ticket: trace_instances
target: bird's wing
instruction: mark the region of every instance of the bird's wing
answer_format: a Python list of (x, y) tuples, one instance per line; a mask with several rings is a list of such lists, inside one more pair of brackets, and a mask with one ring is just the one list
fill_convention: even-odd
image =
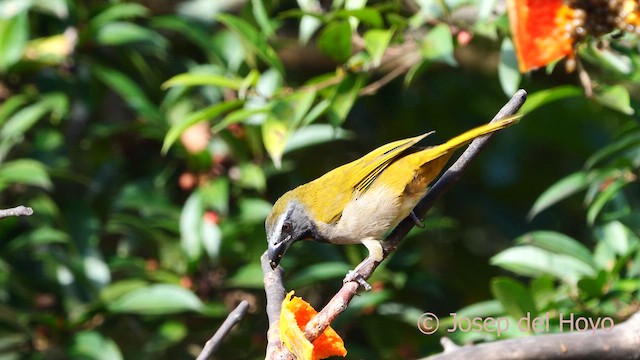
[(336, 223), (340, 220), (343, 210), (352, 199), (354, 194), (360, 195), (367, 191), (376, 178), (399, 156), (406, 150), (427, 136), (432, 133), (428, 133), (423, 135), (393, 142), (382, 146), (376, 149), (359, 159), (332, 170), (318, 179), (305, 185), (305, 193), (310, 195), (308, 201), (310, 210), (315, 218), (328, 224)]
[(430, 132), (419, 136), (393, 142), (382, 146), (374, 150), (360, 159), (351, 163), (355, 173), (352, 179), (356, 180), (353, 185), (353, 189), (360, 194), (365, 192), (381, 173), (406, 150), (434, 132)]

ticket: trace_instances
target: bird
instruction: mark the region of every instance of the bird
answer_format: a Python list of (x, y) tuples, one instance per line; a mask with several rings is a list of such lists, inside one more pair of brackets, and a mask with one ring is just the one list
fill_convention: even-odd
[[(288, 248), (295, 242), (308, 239), (331, 244), (363, 244), (368, 250), (369, 256), (378, 263), (384, 258), (382, 243), (385, 234), (406, 217), (411, 216), (415, 221), (419, 221), (413, 212), (413, 208), (426, 193), (431, 182), (437, 177), (453, 154), (455, 150), (467, 144), (476, 138), (508, 127), (516, 123), (521, 116), (513, 116), (505, 119), (488, 123), (465, 132), (440, 145), (423, 148), (414, 146), (434, 131), (422, 135), (392, 142), (379, 147), (360, 158), (330, 171), (318, 178), (284, 193), (275, 203), (265, 222), (268, 246), (267, 255), (272, 270), (277, 267)], [(358, 278), (357, 268), (345, 278), (345, 282)]]

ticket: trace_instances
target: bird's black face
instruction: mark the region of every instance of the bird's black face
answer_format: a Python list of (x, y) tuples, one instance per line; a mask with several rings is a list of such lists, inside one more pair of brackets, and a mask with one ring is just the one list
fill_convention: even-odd
[(266, 223), (266, 229), (268, 241), (268, 248), (267, 253), (272, 269), (275, 269), (280, 262), (284, 254), (291, 244), (299, 240), (305, 239), (314, 238), (315, 227), (302, 206), (302, 205), (292, 202), (273, 224)]

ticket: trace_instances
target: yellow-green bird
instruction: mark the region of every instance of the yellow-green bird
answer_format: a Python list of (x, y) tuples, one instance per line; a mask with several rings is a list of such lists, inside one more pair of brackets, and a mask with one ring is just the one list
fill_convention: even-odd
[(505, 128), (517, 122), (520, 117), (511, 117), (472, 129), (440, 145), (426, 148), (418, 148), (413, 146), (433, 132), (383, 145), (359, 159), (334, 169), (317, 179), (287, 192), (276, 202), (265, 223), (268, 242), (268, 256), (271, 267), (275, 269), (289, 246), (298, 240), (307, 239), (336, 244), (364, 244), (374, 261), (381, 261), (383, 257), (382, 241), (386, 233), (410, 214), (417, 203), (426, 193), (429, 185), (439, 174), (455, 150), (476, 138)]

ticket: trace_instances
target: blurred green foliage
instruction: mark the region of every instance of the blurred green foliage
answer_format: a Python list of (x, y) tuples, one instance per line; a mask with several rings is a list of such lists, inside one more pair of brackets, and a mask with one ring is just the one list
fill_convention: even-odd
[[(250, 314), (223, 343), (218, 359), (264, 358), (267, 328), (259, 257), (265, 249), (263, 222), (273, 201), (287, 189), (307, 181), (386, 142), (435, 129), (434, 144), (489, 119), (520, 84), (531, 92), (520, 125), (499, 134), (456, 188), (446, 195), (426, 220), (427, 229), (416, 229), (370, 279), (376, 290), (359, 295), (333, 326), (344, 337), (350, 358), (405, 359), (440, 351), (437, 335), (423, 336), (415, 325), (420, 314), (428, 310), (442, 316), (458, 310), (471, 316), (538, 314), (567, 312), (622, 320), (639, 308), (640, 234), (638, 171), (640, 164), (640, 131), (637, 120), (637, 39), (628, 36), (602, 49), (595, 38), (578, 51), (595, 81), (594, 98), (586, 99), (576, 77), (559, 69), (522, 78), (517, 69), (503, 11), (494, 1), (274, 1), (90, 2), (55, 0), (2, 0), (0, 10), (0, 208), (24, 204), (36, 211), (30, 218), (7, 218), (0, 221), (0, 355), (6, 359), (74, 358), (93, 359), (148, 358), (191, 359), (241, 298), (251, 302)], [(341, 284), (342, 276), (365, 256), (364, 248), (307, 243), (294, 246), (282, 263), (287, 271), (286, 284), (319, 309)], [(496, 338), (494, 333), (454, 333), (458, 341)], [(582, 204), (573, 194), (585, 193)]]

